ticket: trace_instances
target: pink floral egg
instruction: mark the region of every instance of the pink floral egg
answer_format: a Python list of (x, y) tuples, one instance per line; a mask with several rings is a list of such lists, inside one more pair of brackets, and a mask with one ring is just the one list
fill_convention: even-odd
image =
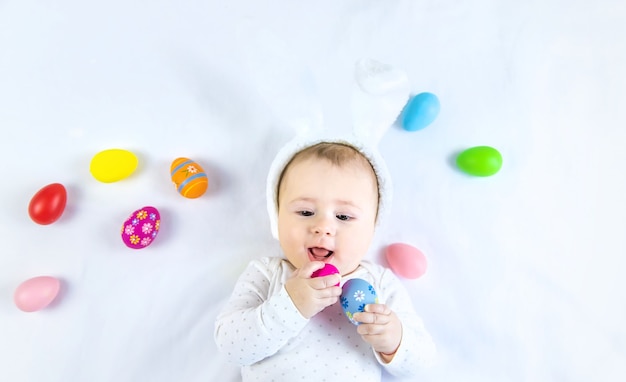
[(126, 221), (122, 224), (121, 234), (124, 244), (130, 248), (135, 249), (141, 249), (146, 247), (152, 243), (156, 237), (160, 228), (160, 215), (157, 209), (151, 206), (147, 206), (133, 212)]

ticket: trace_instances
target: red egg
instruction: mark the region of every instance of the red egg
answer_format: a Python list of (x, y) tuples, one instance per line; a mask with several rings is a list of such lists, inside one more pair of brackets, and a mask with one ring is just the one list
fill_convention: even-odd
[(37, 223), (43, 225), (47, 225), (52, 223), (59, 219), (63, 213), (66, 205), (67, 197), (67, 193), (65, 188), (62, 184), (54, 183), (46, 186), (39, 190), (32, 198), (29, 204), (28, 212), (32, 220)]
[(426, 258), (422, 252), (416, 248), (410, 245), (402, 243), (396, 243), (388, 246), (385, 252), (387, 261), (392, 271), (403, 278), (416, 279), (423, 275), (426, 272), (427, 266)]

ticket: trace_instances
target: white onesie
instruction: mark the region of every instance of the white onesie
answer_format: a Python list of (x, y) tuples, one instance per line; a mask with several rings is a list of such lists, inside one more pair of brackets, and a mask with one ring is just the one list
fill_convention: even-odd
[(434, 359), (435, 347), (420, 318), (414, 311), (409, 295), (395, 275), (389, 269), (365, 261), (352, 273), (342, 278), (342, 283), (353, 278), (361, 278), (372, 284), (378, 294), (379, 302), (388, 305), (401, 320), (403, 328), (402, 342), (392, 361), (386, 365), (376, 352), (357, 334), (356, 327), (344, 315), (339, 302), (328, 307), (310, 319), (304, 318), (293, 303), (284, 286), (286, 280), (295, 269), (286, 259), (279, 257), (265, 257), (251, 262), (240, 277), (226, 306), (216, 319), (215, 338), (219, 350), (233, 362), (242, 366), (243, 381), (338, 381), (343, 380), (380, 381), (382, 368), (395, 376), (410, 376)]

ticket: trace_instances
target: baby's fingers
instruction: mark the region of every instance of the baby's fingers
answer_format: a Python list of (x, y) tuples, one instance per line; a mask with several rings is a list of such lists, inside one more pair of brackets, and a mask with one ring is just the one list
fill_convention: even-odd
[(341, 289), (339, 286), (341, 278), (339, 274), (333, 274), (329, 275), (316, 278), (311, 279), (312, 286), (316, 289), (322, 289), (334, 287)]
[(323, 268), (324, 266), (324, 262), (320, 261), (313, 261), (307, 263), (301, 268), (297, 270), (297, 273), (298, 277), (307, 279), (311, 278), (313, 272), (314, 272)]
[(365, 306), (365, 311), (354, 315), (354, 319), (359, 322), (364, 324), (368, 324), (383, 325), (388, 324), (391, 320), (391, 309), (384, 304), (369, 304)]
[(365, 312), (374, 313), (385, 315), (390, 315), (392, 311), (391, 310), (387, 305), (383, 304), (369, 304), (365, 306)]
[(387, 315), (365, 312), (357, 313), (353, 316), (354, 320), (355, 320), (362, 324), (385, 325), (391, 322), (391, 319), (389, 315)]
[(318, 298), (329, 298), (327, 297), (337, 298), (340, 296), (342, 291), (340, 287), (339, 287), (332, 286), (327, 288), (316, 290), (314, 296)]

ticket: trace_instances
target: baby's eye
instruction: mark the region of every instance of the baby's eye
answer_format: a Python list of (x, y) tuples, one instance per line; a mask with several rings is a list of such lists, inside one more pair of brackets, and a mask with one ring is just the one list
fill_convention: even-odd
[(302, 210), (304, 211), (298, 211), (297, 214), (301, 216), (312, 216), (314, 212), (310, 211)]
[(345, 221), (351, 220), (352, 218), (351, 216), (343, 214), (339, 214), (335, 216), (340, 220)]

